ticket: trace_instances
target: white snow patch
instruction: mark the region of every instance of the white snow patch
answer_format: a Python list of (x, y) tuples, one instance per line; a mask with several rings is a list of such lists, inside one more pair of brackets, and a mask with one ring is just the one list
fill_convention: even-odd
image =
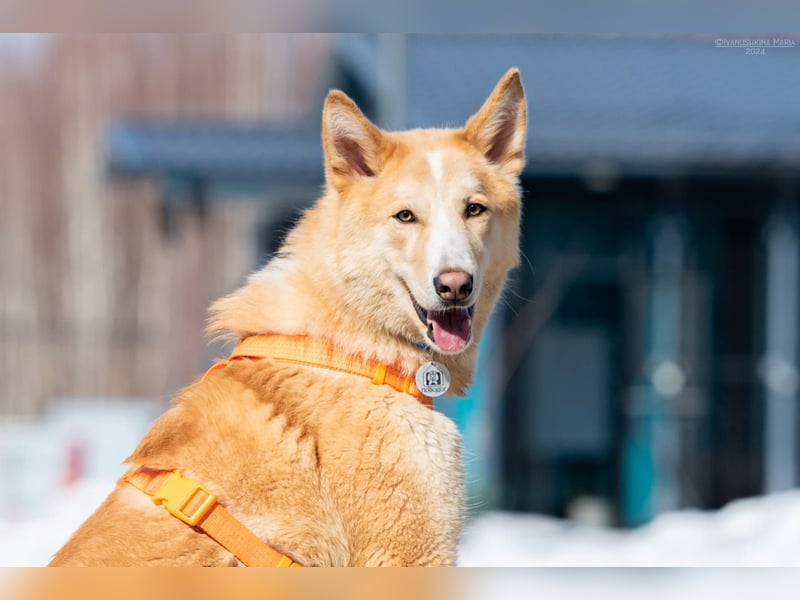
[(41, 517), (17, 522), (0, 522), (0, 566), (7, 567), (45, 566), (56, 552), (69, 538), (72, 534), (96, 509), (113, 489), (116, 483), (100, 480), (84, 480), (57, 493)]
[(495, 512), (482, 515), (466, 525), (459, 554), (459, 564), (463, 566), (619, 566), (733, 567), (738, 566), (800, 566), (800, 491), (795, 490), (767, 496), (736, 501), (718, 511), (685, 510), (662, 514), (648, 525), (629, 531), (586, 526), (538, 515)]

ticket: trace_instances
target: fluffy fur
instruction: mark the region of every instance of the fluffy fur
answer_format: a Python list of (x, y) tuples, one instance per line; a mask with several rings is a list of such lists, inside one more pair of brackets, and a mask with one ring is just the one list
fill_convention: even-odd
[[(322, 137), (327, 183), (325, 193), (293, 229), (280, 253), (236, 292), (212, 305), (209, 331), (237, 338), (253, 334), (303, 334), (328, 339), (346, 352), (374, 358), (412, 373), (431, 358), (446, 365), (453, 375), (451, 393), (463, 394), (472, 379), (478, 340), (510, 269), (517, 265), (520, 210), (518, 179), (523, 163), (527, 108), (518, 72), (513, 69), (502, 78), (485, 104), (461, 129), (384, 132), (372, 124), (343, 92), (331, 91), (324, 104)], [(210, 486), (229, 510), (272, 546), (306, 566), (452, 565), (462, 518), (464, 497), (459, 433), (450, 419), (419, 404), (414, 398), (355, 376), (264, 359), (257, 361), (238, 361), (181, 391), (170, 410), (157, 420), (127, 462), (159, 468), (177, 468)], [(52, 565), (236, 565), (239, 561), (209, 538), (180, 522), (128, 484), (121, 483), (54, 557)], [(453, 272), (470, 274), (473, 288), (466, 299), (446, 302), (434, 283), (437, 276)], [(455, 346), (440, 348), (433, 321), (448, 311), (460, 311)]]

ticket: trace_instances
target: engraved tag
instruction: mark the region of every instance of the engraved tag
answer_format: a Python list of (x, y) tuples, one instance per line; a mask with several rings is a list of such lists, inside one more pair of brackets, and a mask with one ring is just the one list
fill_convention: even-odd
[(427, 396), (432, 397), (437, 397), (446, 393), (450, 386), (451, 378), (449, 371), (445, 366), (437, 362), (431, 361), (421, 366), (416, 372), (415, 381), (418, 389)]

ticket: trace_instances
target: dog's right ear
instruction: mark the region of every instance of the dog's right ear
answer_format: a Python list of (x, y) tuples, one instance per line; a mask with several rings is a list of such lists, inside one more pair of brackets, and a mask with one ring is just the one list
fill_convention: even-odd
[(385, 137), (382, 131), (367, 119), (352, 100), (340, 90), (332, 90), (327, 96), (323, 110), (322, 139), (325, 161), (326, 180), (338, 191), (343, 192), (355, 179), (375, 176), (380, 171), (385, 141)]

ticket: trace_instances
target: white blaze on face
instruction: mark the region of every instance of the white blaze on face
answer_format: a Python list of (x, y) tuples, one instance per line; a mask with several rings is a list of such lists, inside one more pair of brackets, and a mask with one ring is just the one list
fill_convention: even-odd
[(427, 225), (429, 230), (426, 248), (426, 261), (430, 281), (441, 273), (447, 271), (460, 270), (475, 275), (475, 265), (471, 255), (469, 243), (463, 221), (460, 215), (462, 198), (450, 198), (448, 192), (458, 191), (445, 188), (444, 175), (443, 155), (441, 151), (427, 153), (427, 159), (430, 166), (434, 187), (431, 215)]

